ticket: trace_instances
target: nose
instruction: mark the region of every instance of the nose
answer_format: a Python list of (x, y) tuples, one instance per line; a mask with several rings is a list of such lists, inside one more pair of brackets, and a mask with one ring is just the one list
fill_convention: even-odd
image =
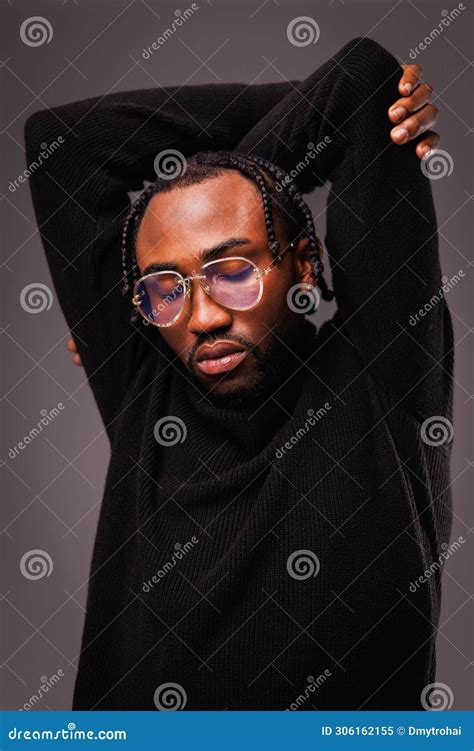
[(194, 335), (198, 335), (204, 331), (208, 332), (218, 328), (229, 327), (233, 322), (232, 311), (215, 302), (203, 288), (200, 283), (197, 281), (191, 284), (189, 307), (190, 312), (187, 324), (188, 331)]

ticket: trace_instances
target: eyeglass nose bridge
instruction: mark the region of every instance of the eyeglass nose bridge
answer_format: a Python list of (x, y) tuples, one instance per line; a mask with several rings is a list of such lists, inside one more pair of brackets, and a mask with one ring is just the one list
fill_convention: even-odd
[[(202, 280), (203, 279), (207, 279), (206, 275), (198, 274), (193, 274), (183, 278), (183, 282), (185, 289), (185, 294), (188, 298), (191, 292), (191, 288), (190, 281), (194, 279)], [(208, 285), (201, 282), (201, 286), (202, 286), (205, 292), (209, 293), (210, 289)]]

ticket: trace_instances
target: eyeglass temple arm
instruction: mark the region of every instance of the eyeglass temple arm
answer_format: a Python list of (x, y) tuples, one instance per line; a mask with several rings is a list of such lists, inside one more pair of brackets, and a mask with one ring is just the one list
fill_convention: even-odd
[(294, 243), (293, 242), (288, 245), (279, 253), (277, 255), (270, 264), (262, 269), (261, 274), (264, 275), (268, 273), (281, 259), (288, 249), (294, 247)]

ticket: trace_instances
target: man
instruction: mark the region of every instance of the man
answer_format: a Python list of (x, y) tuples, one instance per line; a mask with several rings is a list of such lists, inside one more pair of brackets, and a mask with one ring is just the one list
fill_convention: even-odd
[[(85, 626), (73, 709), (417, 709), (435, 674), (435, 633), (440, 603), (438, 577), (413, 592), (410, 586), (437, 556), (450, 531), (449, 448), (422, 440), (432, 417), (449, 420), (451, 412), (452, 331), (444, 301), (414, 328), (407, 321), (441, 285), (432, 194), (418, 158), (438, 144), (430, 89), (374, 41), (355, 38), (304, 81), (261, 86), (227, 85), (127, 92), (56, 108), (55, 112), (80, 135), (73, 147), (58, 152), (51, 175), (38, 171), (31, 180), (33, 200), (56, 290), (111, 441), (111, 456), (92, 561)], [(338, 313), (318, 331), (303, 315), (332, 295), (322, 275), (321, 246), (302, 194), (330, 180), (326, 240)], [(186, 170), (160, 173), (128, 211), (126, 193), (150, 178), (155, 156), (174, 149), (186, 158)], [(44, 110), (27, 120), (26, 139), (29, 155), (60, 126)], [(408, 142), (423, 133), (415, 148)]]

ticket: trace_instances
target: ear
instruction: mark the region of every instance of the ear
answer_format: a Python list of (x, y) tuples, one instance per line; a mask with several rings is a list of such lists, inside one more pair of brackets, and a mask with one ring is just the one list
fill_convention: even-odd
[[(294, 250), (295, 265), (298, 283), (304, 283), (312, 285), (316, 285), (319, 278), (315, 276), (313, 264), (310, 253), (310, 241), (308, 237), (302, 237), (297, 243)], [(319, 237), (317, 239), (320, 257), (322, 257), (323, 249)]]

